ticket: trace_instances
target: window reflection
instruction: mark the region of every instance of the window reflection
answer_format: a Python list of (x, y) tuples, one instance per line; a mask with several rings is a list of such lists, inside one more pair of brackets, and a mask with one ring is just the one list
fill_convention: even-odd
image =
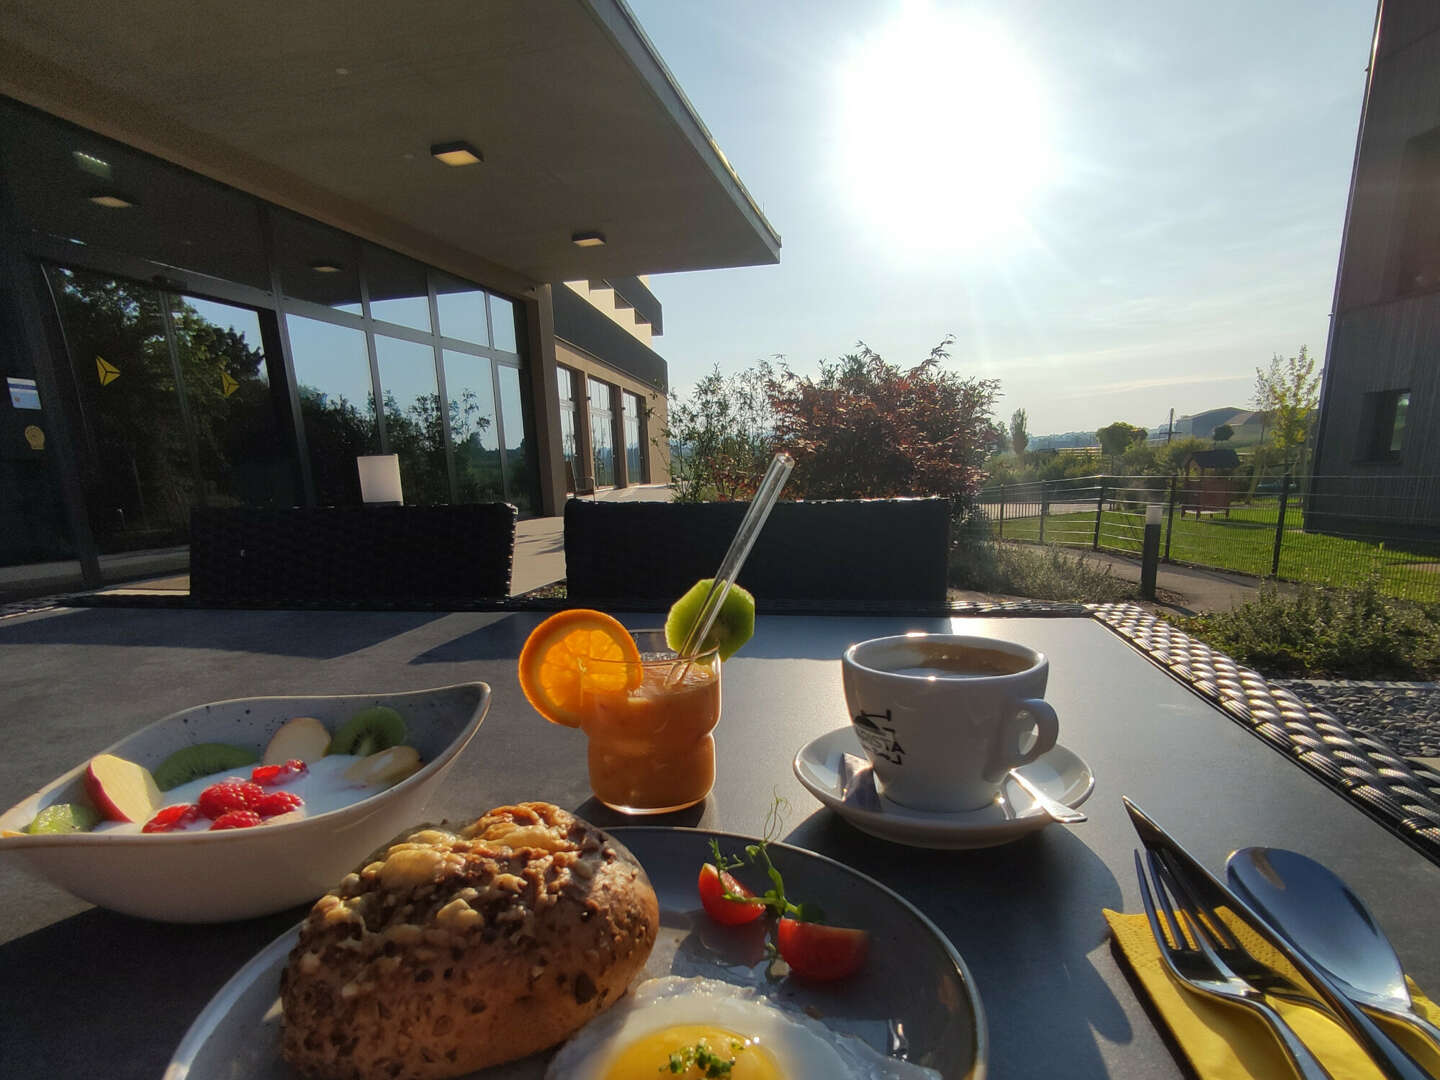
[(557, 368), (557, 374), (559, 401), (559, 412), (562, 441), (562, 454), (564, 459), (572, 468), (571, 476), (578, 475), (579, 467), (576, 461), (576, 408), (574, 384), (575, 373), (563, 366)]
[(450, 502), (444, 438), (436, 384), (433, 347), (377, 334), (375, 340), (380, 379), (387, 451), (398, 455), (405, 503), (413, 505), (432, 505)]
[(188, 536), (188, 517), (196, 496), (191, 446), (180, 405), (175, 370), (165, 332), (160, 293), (153, 288), (83, 271), (48, 270), (70, 354), (83, 437), (77, 440), (89, 522), (101, 553), (183, 544)]
[(355, 238), (312, 221), (275, 210), (274, 217), (282, 289), (287, 296), (323, 305), (355, 315), (362, 315), (359, 273), (359, 245)]
[(365, 272), (372, 318), (430, 333), (431, 325), (425, 266), (385, 249), (367, 245), (365, 252)]
[(521, 509), (526, 511), (532, 507), (531, 485), (533, 475), (529, 465), (529, 451), (518, 369), (504, 365), (497, 365), (502, 423), (505, 443), (505, 482), (507, 499)]
[(595, 482), (597, 486), (609, 486), (615, 483), (613, 417), (609, 385), (593, 378), (587, 378), (592, 450), (593, 448)]
[(518, 353), (517, 344), (514, 305), (508, 299), (492, 294), (489, 299), (491, 322), (493, 333), (493, 343), (495, 348), (510, 353)]
[(623, 401), (623, 423), (625, 438), (625, 450), (629, 483), (643, 483), (647, 481), (644, 456), (642, 452), (642, 434), (639, 396), (625, 391), (622, 395)]
[(380, 453), (377, 421), (364, 331), (294, 315), (286, 317), (316, 497), (320, 505), (358, 505), (362, 501), (355, 459), (360, 455)]
[(207, 505), (284, 507), (299, 503), (290, 440), (282, 438), (263, 349), (259, 315), (253, 310), (191, 297), (172, 297), (172, 317), (178, 356)]
[(457, 485), (457, 498), (460, 503), (504, 500), (504, 491), (499, 446), (499, 434), (495, 416), (491, 361), (487, 358), (447, 350), (443, 353)]
[(484, 292), (473, 285), (442, 275), (436, 275), (436, 295), (440, 335), (480, 345), (490, 345)]

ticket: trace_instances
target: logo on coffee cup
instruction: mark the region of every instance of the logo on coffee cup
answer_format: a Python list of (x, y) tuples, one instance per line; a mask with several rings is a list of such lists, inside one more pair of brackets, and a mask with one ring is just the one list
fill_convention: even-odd
[(884, 714), (870, 714), (862, 712), (855, 716), (854, 721), (857, 736), (867, 752), (874, 756), (898, 765), (903, 763), (904, 748), (899, 742), (894, 728), (890, 725), (891, 713), (888, 709)]

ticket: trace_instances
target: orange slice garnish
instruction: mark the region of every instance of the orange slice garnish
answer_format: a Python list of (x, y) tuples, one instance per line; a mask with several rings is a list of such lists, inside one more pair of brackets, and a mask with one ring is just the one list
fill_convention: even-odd
[(584, 717), (583, 705), (587, 694), (628, 692), (638, 686), (642, 680), (641, 657), (633, 638), (619, 621), (601, 612), (584, 608), (559, 612), (544, 621), (530, 635), (520, 653), (518, 669), (520, 685), (528, 701), (548, 721), (570, 727), (578, 727)]

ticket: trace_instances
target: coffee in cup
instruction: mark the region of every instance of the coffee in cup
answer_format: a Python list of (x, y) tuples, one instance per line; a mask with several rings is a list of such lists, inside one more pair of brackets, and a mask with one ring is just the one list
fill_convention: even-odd
[(1058, 717), (1043, 697), (1049, 672), (1046, 655), (1019, 643), (966, 635), (917, 633), (869, 640), (850, 646), (841, 657), (844, 692), (854, 729), (871, 762), (877, 790), (883, 798), (913, 809), (948, 812), (978, 809), (992, 801), (1007, 771), (1053, 749), (1058, 733)]

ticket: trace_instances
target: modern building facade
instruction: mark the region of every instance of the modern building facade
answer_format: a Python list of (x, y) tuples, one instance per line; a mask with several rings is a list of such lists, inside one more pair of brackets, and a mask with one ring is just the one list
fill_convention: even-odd
[(137, 3), (105, 8), (22, 0), (0, 26), (0, 378), (0, 569), (70, 563), (91, 584), (127, 552), (183, 549), (191, 507), (329, 505), (360, 501), (357, 456), (396, 453), (407, 503), (508, 500), (530, 514), (556, 514), (569, 489), (666, 480), (666, 362), (652, 347), (663, 317), (645, 274), (776, 261), (780, 243), (621, 0), (443, 1), (403, 12), (370, 0), (347, 6), (344, 22), (318, 23), (315, 8), (262, 0), (250, 5)]
[(1382, 0), (1379, 6), (1339, 266), (1318, 419), (1308, 527), (1330, 532), (1440, 540), (1440, 7), (1431, 0)]

